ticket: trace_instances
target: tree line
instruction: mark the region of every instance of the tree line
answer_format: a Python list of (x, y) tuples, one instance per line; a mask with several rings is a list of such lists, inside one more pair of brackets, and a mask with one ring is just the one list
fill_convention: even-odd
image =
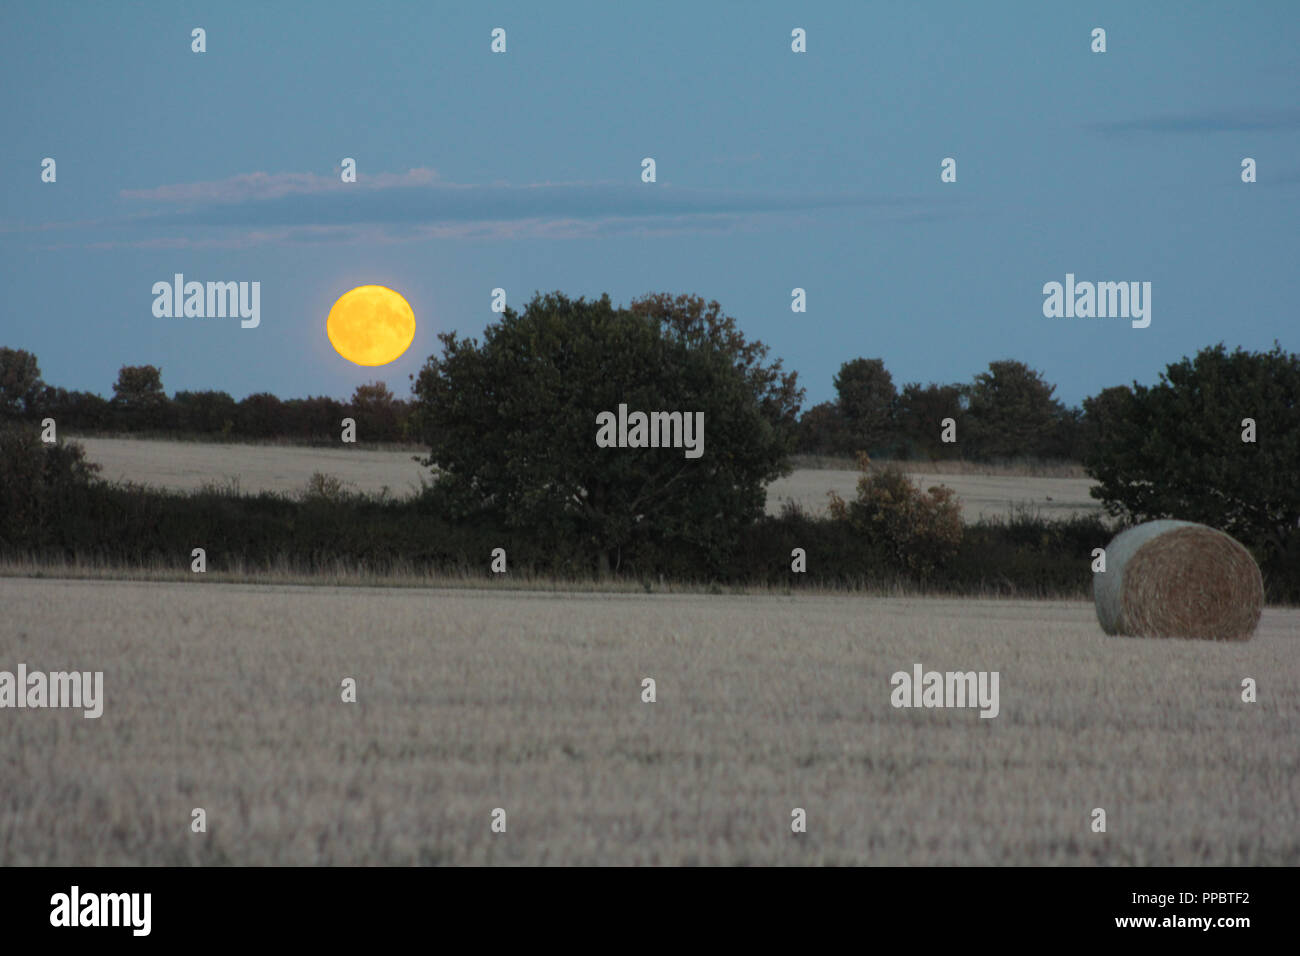
[(285, 439), (338, 442), (344, 417), (354, 419), (359, 440), (370, 442), (404, 442), (412, 440), (410, 429), (411, 402), (397, 398), (382, 381), (359, 385), (346, 403), (326, 396), (283, 400), (271, 393), (254, 393), (237, 402), (229, 393), (217, 390), (178, 391), (169, 397), (163, 387), (160, 368), (150, 365), (121, 367), (109, 400), (92, 392), (68, 390), (43, 383), (35, 355), (22, 350), (0, 348), (0, 419), (34, 421), (53, 417), (59, 428), (82, 433), (151, 433), (184, 434), (216, 438)]
[[(785, 413), (794, 430), (794, 450), (802, 453), (849, 458), (864, 450), (874, 458), (902, 460), (956, 458), (978, 461), (1020, 458), (1081, 461), (1096, 430), (1083, 409), (1067, 408), (1053, 396), (1055, 387), (1021, 361), (996, 360), (970, 384), (907, 384), (898, 391), (881, 358), (858, 358), (845, 363), (833, 380), (837, 397), (800, 412), (797, 401)], [(43, 383), (35, 355), (22, 350), (0, 348), (0, 418), (31, 421), (52, 417), (61, 428), (83, 433), (177, 433), (223, 438), (337, 441), (344, 416), (353, 418), (362, 442), (410, 442), (420, 439), (416, 422), (417, 402), (396, 397), (383, 381), (360, 385), (346, 403), (326, 396), (286, 400), (262, 391), (238, 400), (220, 390), (164, 392), (160, 368), (150, 365), (121, 367), (110, 399), (91, 392), (70, 390)], [(952, 419), (954, 441), (943, 442), (942, 422)]]
[[(1023, 459), (1081, 461), (1090, 436), (1089, 422), (1083, 409), (1067, 407), (1054, 396), (1055, 386), (1023, 362), (1007, 359), (994, 361), (970, 383), (945, 384), (912, 382), (898, 389), (881, 358), (856, 358), (843, 364), (833, 380), (837, 398), (809, 408), (800, 419), (797, 448), (803, 453), (843, 457), (866, 451), (871, 457), (898, 460), (961, 458), (976, 461)], [(945, 436), (944, 422), (952, 423)]]
[[(283, 403), (271, 396), (166, 399), (157, 368), (124, 367), (107, 406), (126, 426), (161, 430), (178, 409), (215, 411), (196, 426), (255, 437), (282, 435), (288, 407), (300, 415), (297, 436), (336, 440), (345, 407), (354, 413), (362, 441), (397, 435), (423, 444), (436, 477), (413, 507), (445, 524), (446, 540), (474, 541), (474, 548), (436, 559), (474, 565), (488, 539), (510, 540), (514, 552), (564, 574), (663, 574), (677, 579), (730, 580), (756, 572), (742, 552), (761, 540), (793, 541), (819, 568), (833, 550), (839, 568), (883, 567), (940, 581), (966, 553), (971, 532), (954, 523), (946, 500), (925, 495), (864, 457), (858, 501), (844, 503), (826, 518), (765, 515), (766, 485), (793, 469), (792, 454), (801, 448), (997, 457), (1078, 457), (1097, 484), (1092, 493), (1122, 523), (1170, 517), (1202, 522), (1228, 531), (1256, 552), (1271, 595), (1300, 595), (1300, 357), (1275, 345), (1268, 353), (1212, 346), (1168, 366), (1156, 384), (1108, 387), (1077, 410), (1064, 409), (1040, 374), (1015, 361), (996, 361), (969, 386), (907, 386), (897, 394), (880, 359), (849, 361), (836, 377), (837, 400), (799, 415), (804, 390), (762, 342), (747, 340), (734, 318), (698, 296), (649, 295), (624, 306), (552, 293), (507, 311), (476, 340), (447, 332), (414, 381), (411, 401), (399, 404), (385, 386), (362, 386), (348, 407), (322, 398)], [(595, 440), (597, 414), (624, 405), (634, 409), (705, 413), (708, 452), (697, 459), (652, 446), (602, 447)], [(88, 426), (55, 413), (61, 393), (42, 384), (33, 355), (4, 349), (0, 353), (0, 413), (30, 421), (49, 414), (64, 428)], [(1012, 581), (1033, 579), (1045, 558), (1024, 548), (1052, 540), (1042, 521), (983, 532), (985, 553), (1007, 555), (994, 572)], [(58, 459), (24, 454), (36, 431), (25, 427), (13, 446), (12, 502), (30, 501)], [(356, 524), (358, 554), (407, 553), (392, 543), (369, 539), (364, 522)], [(848, 432), (842, 444), (819, 445), (807, 439), (811, 419)], [(1071, 549), (1105, 546), (1105, 528), (1081, 526), (1070, 532)], [(14, 548), (54, 532), (37, 516), (28, 529), (0, 542)], [(787, 554), (764, 574), (795, 574)], [(943, 419), (953, 419), (956, 440), (946, 452)], [(67, 524), (69, 538), (87, 533), (84, 521)], [(271, 526), (254, 522), (249, 529), (265, 538)], [(763, 562), (783, 557), (764, 546)], [(823, 541), (820, 553), (800, 541)], [(1074, 551), (1059, 558), (1073, 569)], [(1087, 561), (1076, 570), (1087, 581)]]

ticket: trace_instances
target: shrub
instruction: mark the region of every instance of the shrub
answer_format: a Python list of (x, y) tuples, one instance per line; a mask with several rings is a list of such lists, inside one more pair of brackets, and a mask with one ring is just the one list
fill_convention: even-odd
[(17, 426), (0, 428), (0, 542), (10, 547), (26, 549), (56, 543), (62, 520), (84, 510), (84, 496), (100, 466), (85, 461), (83, 446), (70, 442), (47, 446), (41, 441), (35, 428)]
[(952, 560), (960, 547), (963, 531), (960, 506), (951, 489), (936, 485), (923, 493), (896, 464), (876, 469), (866, 454), (858, 454), (862, 474), (858, 481), (856, 500), (847, 503), (835, 493), (831, 493), (830, 513), (835, 520), (847, 522), (853, 530), (878, 547), (901, 569), (924, 579)]
[(317, 471), (308, 480), (301, 494), (301, 500), (305, 502), (314, 502), (337, 503), (347, 500), (353, 493), (346, 483), (338, 476)]

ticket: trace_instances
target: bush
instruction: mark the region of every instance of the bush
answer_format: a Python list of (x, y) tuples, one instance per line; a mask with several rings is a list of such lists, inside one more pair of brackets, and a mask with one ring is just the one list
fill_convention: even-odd
[(1098, 515), (1092, 514), (1049, 520), (1028, 509), (1018, 509), (1006, 518), (986, 518), (965, 528), (961, 549), (956, 559), (945, 571), (945, 580), (952, 580), (962, 592), (992, 595), (1040, 597), (1063, 596), (1090, 600), (1092, 548), (1105, 546), (1115, 533)]
[(100, 466), (85, 461), (83, 447), (76, 443), (64, 443), (48, 446), (41, 441), (35, 427), (0, 427), (0, 544), (12, 550), (29, 550), (62, 543), (59, 532), (65, 530), (65, 523), (85, 511), (86, 494)]
[(924, 579), (953, 559), (961, 545), (963, 529), (960, 507), (951, 489), (937, 485), (923, 493), (896, 464), (875, 469), (866, 454), (860, 454), (858, 460), (862, 473), (857, 486), (857, 499), (847, 503), (832, 491), (830, 509), (832, 519), (846, 522), (853, 530), (883, 550), (898, 567)]
[[(0, 557), (74, 558), (128, 569), (156, 564), (188, 569), (192, 547), (206, 547), (209, 571), (282, 567), (306, 573), (358, 566), (382, 573), (387, 567), (486, 576), (491, 549), (506, 548), (512, 575), (549, 575), (571, 580), (591, 579), (594, 570), (582, 544), (494, 523), (486, 513), (452, 521), (434, 483), (414, 498), (392, 500), (336, 489), (323, 478), (323, 495), (307, 499), (286, 495), (240, 493), (237, 482), (216, 483), (189, 494), (88, 480), (90, 466), (80, 473), (80, 450), (41, 448), (29, 432), (18, 437), (25, 450), (18, 453), (11, 436), (0, 437)], [(731, 561), (721, 568), (667, 536), (649, 537), (620, 552), (615, 567), (628, 580), (667, 579), (677, 583), (803, 587), (910, 589), (920, 582), (928, 592), (956, 595), (1089, 598), (1091, 549), (1105, 545), (1115, 533), (1095, 515), (1054, 521), (1027, 511), (965, 527), (956, 555), (927, 581), (891, 551), (886, 536), (872, 527), (869, 539), (852, 521), (808, 515), (789, 507), (782, 514), (764, 516), (741, 532)], [(1269, 602), (1297, 599), (1296, 561), (1289, 574), (1264, 575)], [(791, 551), (802, 547), (808, 556), (807, 574), (791, 574)], [(931, 502), (935, 499), (911, 488), (899, 493)]]
[(47, 416), (55, 419), (59, 428), (72, 430), (99, 431), (111, 429), (114, 422), (114, 409), (110, 402), (98, 395), (82, 391), (69, 391), (65, 389), (45, 386), (37, 402), (33, 420), (38, 420)]
[(317, 471), (308, 480), (300, 496), (303, 502), (312, 502), (334, 504), (346, 501), (354, 495), (354, 490), (338, 476)]

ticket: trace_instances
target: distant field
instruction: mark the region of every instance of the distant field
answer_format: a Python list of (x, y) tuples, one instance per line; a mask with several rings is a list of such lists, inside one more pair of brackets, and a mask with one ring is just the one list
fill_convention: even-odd
[[(0, 864), (537, 864), (706, 863), (1033, 864), (1300, 864), (1300, 611), (1266, 609), (1260, 632), (1244, 646), (1105, 637), (1089, 604), (782, 596), (595, 595), (0, 579), (0, 668), (103, 670), (106, 703), (98, 721), (57, 710), (0, 710)], [(891, 707), (889, 677), (918, 663), (936, 670), (998, 670), (1001, 714), (983, 720), (974, 709), (912, 710)], [(1259, 703), (1241, 703), (1240, 681), (1259, 680)], [(189, 832), (194, 807), (207, 810), (209, 833)], [(358, 703), (339, 700), (343, 677), (357, 680)], [(808, 832), (790, 833), (794, 807), (807, 810)], [(1088, 829), (1095, 806), (1108, 812), (1106, 834)], [(640, 702), (644, 677), (656, 679), (658, 702)], [(507, 833), (489, 832), (496, 807), (507, 810)]]
[(315, 471), (336, 475), (360, 491), (378, 493), (386, 486), (397, 496), (404, 496), (418, 489), (420, 476), (428, 479), (430, 472), (413, 460), (416, 452), (348, 448), (327, 448), (293, 445), (182, 442), (109, 438), (75, 438), (86, 447), (87, 458), (104, 466), (100, 476), (111, 481), (126, 480), (173, 490), (197, 490), (207, 481), (222, 484), (236, 478), (242, 492), (300, 492)]
[[(102, 476), (111, 480), (129, 480), (167, 489), (196, 490), (204, 483), (238, 479), (241, 491), (299, 492), (315, 471), (337, 475), (357, 490), (377, 493), (387, 486), (395, 496), (409, 495), (430, 472), (413, 460), (414, 452), (274, 445), (211, 444), (152, 440), (81, 438), (90, 459), (104, 465)], [(1026, 505), (1049, 517), (1100, 512), (1099, 504), (1087, 494), (1092, 482), (1085, 478), (1044, 478), (997, 475), (937, 474), (918, 471), (912, 475), (925, 486), (941, 483), (954, 489), (962, 501), (965, 520), (1004, 516), (1016, 505)], [(854, 495), (858, 474), (852, 470), (804, 469), (769, 486), (768, 513), (777, 513), (785, 500), (794, 500), (813, 512), (825, 510), (828, 489), (850, 499)]]
[[(982, 517), (1005, 517), (1014, 507), (1024, 506), (1037, 511), (1046, 517), (1066, 517), (1078, 514), (1101, 513), (1100, 504), (1088, 495), (1093, 483), (1090, 479), (939, 474), (908, 471), (909, 476), (923, 488), (941, 484), (953, 489), (961, 500), (965, 521), (972, 522)], [(794, 500), (810, 511), (823, 511), (827, 505), (827, 490), (833, 490), (847, 500), (854, 498), (859, 472), (810, 469), (795, 471), (788, 477), (772, 483), (768, 488), (767, 511), (775, 514), (785, 500)]]

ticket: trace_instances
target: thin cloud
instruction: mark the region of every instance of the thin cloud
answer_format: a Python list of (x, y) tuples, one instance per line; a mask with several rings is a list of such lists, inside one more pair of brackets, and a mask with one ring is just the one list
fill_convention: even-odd
[(435, 170), (421, 167), (402, 173), (380, 173), (373, 176), (358, 173), (356, 183), (344, 183), (338, 175), (325, 176), (314, 173), (277, 173), (255, 172), (213, 181), (165, 185), (147, 189), (121, 190), (119, 195), (126, 199), (172, 203), (204, 202), (219, 203), (233, 203), (274, 199), (294, 194), (315, 194), (350, 188), (363, 190), (426, 185), (434, 183), (439, 178)]
[[(316, 226), (250, 230), (199, 239), (189, 235), (98, 241), (84, 247), (102, 250), (130, 248), (169, 249), (240, 249), (271, 245), (349, 244), (388, 245), (432, 240), (601, 239), (631, 236), (649, 238), (683, 235), (717, 235), (756, 230), (767, 224), (763, 215), (693, 215), (661, 217), (653, 221), (635, 218), (577, 219), (527, 219), (521, 220), (457, 222), (412, 225)], [(75, 242), (40, 247), (47, 250), (83, 247)]]
[(1300, 109), (1281, 110), (1245, 110), (1237, 112), (1207, 112), (1166, 115), (1088, 124), (1088, 128), (1109, 135), (1158, 134), (1179, 134), (1215, 132), (1250, 132), (1300, 130)]
[(265, 199), (203, 204), (186, 210), (160, 213), (149, 218), (155, 225), (186, 227), (329, 226), (373, 224), (438, 224), (467, 222), (680, 217), (803, 211), (828, 208), (871, 207), (882, 210), (916, 210), (935, 201), (843, 194), (783, 195), (723, 192), (677, 188), (664, 184), (613, 185), (595, 184), (535, 184), (520, 186), (435, 185), (424, 187), (398, 187), (362, 191), (344, 189), (314, 194), (293, 193)]
[(681, 188), (665, 183), (564, 182), (461, 184), (443, 182), (434, 170), (422, 168), (400, 173), (380, 173), (351, 185), (316, 173), (248, 173), (220, 180), (121, 191), (121, 198), (150, 208), (94, 224), (110, 233), (88, 244), (93, 248), (242, 248), (254, 246), (329, 243), (395, 243), (447, 239), (576, 239), (627, 236), (707, 235), (772, 226), (777, 218), (786, 224), (837, 211), (855, 210), (877, 221), (901, 223), (928, 221), (960, 214), (961, 200), (948, 197), (884, 197), (845, 193), (771, 194)]

